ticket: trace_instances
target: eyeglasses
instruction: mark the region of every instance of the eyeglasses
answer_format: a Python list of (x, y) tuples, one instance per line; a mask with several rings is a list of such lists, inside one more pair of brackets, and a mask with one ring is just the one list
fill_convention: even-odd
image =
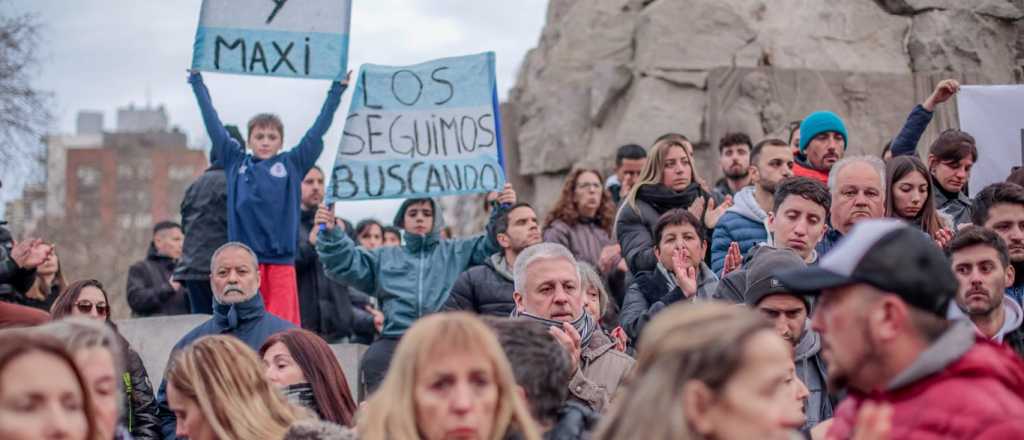
[(100, 303), (94, 304), (90, 301), (86, 300), (75, 302), (75, 306), (80, 313), (85, 314), (90, 314), (94, 308), (99, 316), (106, 316), (108, 312), (108, 305), (105, 303)]

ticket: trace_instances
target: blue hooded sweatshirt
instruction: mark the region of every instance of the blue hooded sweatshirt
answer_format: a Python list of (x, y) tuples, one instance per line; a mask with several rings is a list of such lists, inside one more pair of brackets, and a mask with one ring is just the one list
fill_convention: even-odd
[[(487, 228), (487, 233), (464, 239), (440, 240), (440, 231), (444, 226), (443, 217), (437, 203), (431, 199), (434, 210), (433, 230), (427, 235), (405, 234), (404, 245), (367, 250), (358, 246), (339, 228), (320, 231), (316, 248), (327, 275), (337, 281), (346, 283), (378, 299), (385, 317), (382, 336), (399, 337), (420, 317), (440, 310), (447, 300), (450, 290), (459, 274), (471, 267), (482, 264), (493, 254), (501, 250), (494, 237), (495, 220), (507, 210), (500, 206), (493, 210)], [(425, 199), (407, 199), (400, 208), (393, 224), (401, 228), (408, 205)]]
[(214, 164), (225, 169), (228, 188), (228, 241), (240, 241), (254, 249), (260, 264), (274, 264), (293, 265), (297, 249), (301, 191), (301, 182), (307, 173), (315, 164), (323, 149), (323, 137), (330, 126), (345, 87), (339, 82), (333, 82), (318, 118), (295, 147), (266, 160), (260, 160), (249, 154), (241, 144), (230, 136), (218, 116), (212, 104), (209, 92), (198, 73), (192, 73), (189, 79), (200, 108), (207, 131), (212, 143), (211, 157)]

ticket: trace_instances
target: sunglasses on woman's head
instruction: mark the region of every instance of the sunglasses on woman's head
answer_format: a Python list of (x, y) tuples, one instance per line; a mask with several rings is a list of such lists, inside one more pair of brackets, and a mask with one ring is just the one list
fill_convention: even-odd
[(106, 316), (108, 311), (108, 305), (105, 303), (100, 303), (94, 304), (90, 301), (86, 300), (75, 302), (75, 306), (81, 314), (90, 314), (94, 307), (95, 307), (97, 313), (102, 316)]

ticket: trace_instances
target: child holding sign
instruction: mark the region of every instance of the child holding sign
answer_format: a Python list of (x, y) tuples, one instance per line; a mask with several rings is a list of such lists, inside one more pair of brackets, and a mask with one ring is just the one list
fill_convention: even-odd
[(200, 74), (193, 70), (188, 79), (196, 96), (212, 146), (211, 156), (214, 164), (224, 167), (228, 189), (228, 240), (244, 242), (255, 251), (259, 260), (260, 291), (268, 311), (281, 318), (299, 325), (300, 319), (294, 263), (296, 252), (302, 179), (315, 164), (323, 149), (323, 137), (329, 128), (349, 79), (333, 82), (317, 119), (295, 147), (283, 153), (283, 126), (278, 116), (264, 113), (254, 116), (248, 123), (248, 145), (251, 153), (230, 136), (219, 118)]

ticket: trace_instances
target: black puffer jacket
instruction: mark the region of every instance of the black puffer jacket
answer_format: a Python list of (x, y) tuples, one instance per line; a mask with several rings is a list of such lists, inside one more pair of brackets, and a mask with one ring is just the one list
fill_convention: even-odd
[(315, 215), (315, 210), (304, 211), (301, 214), (299, 227), (297, 252), (295, 261), (301, 324), (303, 328), (315, 332), (329, 342), (336, 342), (343, 338), (351, 336), (353, 327), (354, 313), (348, 286), (328, 278), (325, 273), (314, 246), (309, 243), (308, 239)]
[(483, 315), (506, 317), (510, 315), (515, 306), (513, 298), (514, 286), (513, 278), (502, 253), (492, 255), (484, 264), (470, 268), (458, 276), (441, 311), (468, 311)]
[(143, 362), (138, 353), (131, 348), (127, 340), (117, 332), (117, 327), (112, 325), (120, 341), (125, 357), (125, 372), (122, 377), (122, 386), (126, 395), (125, 401), (126, 407), (120, 424), (127, 428), (136, 440), (160, 439), (160, 420), (157, 413), (158, 409), (154, 395), (154, 391)]
[(182, 256), (175, 269), (174, 276), (176, 280), (205, 280), (209, 278), (212, 254), (220, 246), (228, 241), (227, 225), (227, 184), (224, 170), (216, 167), (210, 167), (187, 189), (181, 205), (182, 227), (185, 235)]
[(155, 247), (151, 242), (146, 259), (132, 265), (129, 270), (127, 282), (127, 300), (130, 307), (137, 316), (155, 316), (185, 314), (190, 313), (188, 298), (183, 289), (174, 289), (169, 282), (175, 266), (175, 261), (169, 257), (158, 254)]

